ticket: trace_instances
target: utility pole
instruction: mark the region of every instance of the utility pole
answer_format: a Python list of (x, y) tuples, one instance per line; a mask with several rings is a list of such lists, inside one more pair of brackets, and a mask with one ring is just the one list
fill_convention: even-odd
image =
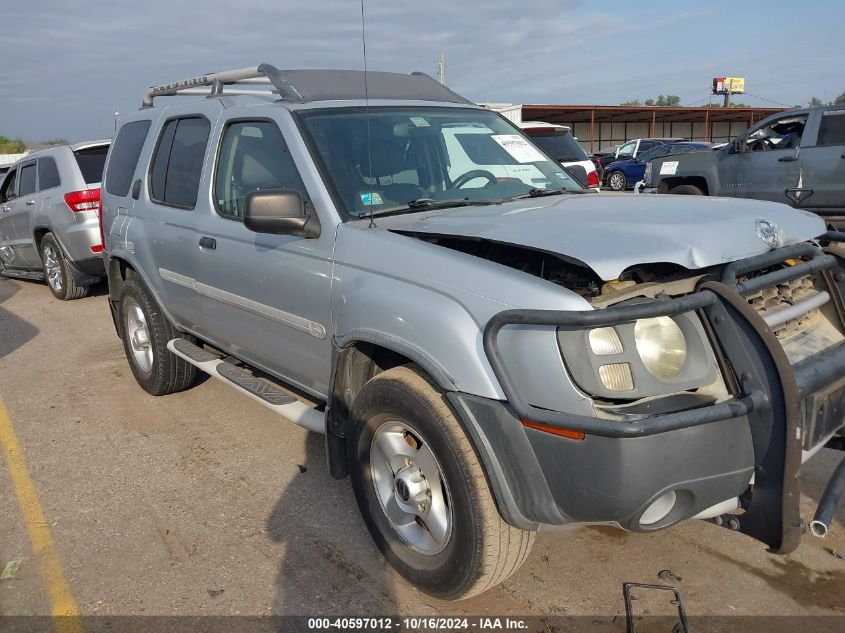
[(725, 91), (724, 98), (724, 108), (729, 108), (730, 106), (731, 94), (731, 89), (730, 86), (726, 92)]
[(439, 81), (442, 85), (446, 85), (446, 80), (445, 73), (446, 69), (445, 60), (445, 54), (441, 51), (438, 66), (438, 75)]

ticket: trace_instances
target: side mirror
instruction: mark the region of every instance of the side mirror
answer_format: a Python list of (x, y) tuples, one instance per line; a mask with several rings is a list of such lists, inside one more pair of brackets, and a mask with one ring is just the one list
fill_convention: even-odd
[(739, 136), (729, 143), (727, 147), (727, 151), (732, 154), (741, 152), (742, 145), (744, 142), (744, 136)]
[(249, 229), (258, 233), (294, 235), (309, 238), (317, 238), (320, 234), (320, 225), (315, 213), (306, 212), (305, 204), (300, 192), (287, 189), (255, 190), (246, 196), (244, 211), (244, 225)]

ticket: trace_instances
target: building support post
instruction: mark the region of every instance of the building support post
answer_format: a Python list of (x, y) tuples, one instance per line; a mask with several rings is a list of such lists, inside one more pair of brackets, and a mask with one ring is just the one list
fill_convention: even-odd
[(591, 155), (595, 153), (595, 108), (591, 109), (590, 130), (590, 149)]
[(705, 111), (704, 132), (704, 139), (708, 142), (712, 142), (712, 135), (710, 127), (709, 116), (709, 108)]
[(650, 135), (653, 139), (656, 135), (656, 109), (653, 109), (652, 112), (651, 124), (650, 129)]

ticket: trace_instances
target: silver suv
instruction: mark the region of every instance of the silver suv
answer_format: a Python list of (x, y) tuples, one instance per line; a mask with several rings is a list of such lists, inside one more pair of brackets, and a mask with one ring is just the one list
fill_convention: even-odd
[[(586, 190), (514, 125), (419, 74), (362, 73), (355, 71), (280, 71), (267, 64), (152, 87), (138, 112), (124, 117), (106, 163), (102, 215), (112, 314), (134, 377), (153, 396), (188, 389), (198, 368), (304, 428), (325, 434), (329, 470), (336, 478), (350, 477), (363, 519), (385, 557), (406, 579), (428, 593), (451, 599), (472, 596), (503, 580), (525, 561), (537, 530), (601, 523), (652, 533), (689, 518), (709, 519), (760, 540), (777, 553), (793, 551), (801, 537), (798, 477), (801, 464), (842, 429), (845, 403), (844, 270), (838, 251), (822, 249), (819, 240), (838, 241), (818, 217), (779, 204), (669, 196), (598, 196)], [(826, 532), (836, 494), (829, 494), (811, 526), (818, 535)], [(159, 97), (204, 93), (206, 98), (161, 107)], [(309, 408), (280, 383), (321, 402)]]
[(0, 274), (9, 277), (40, 280), (46, 279), (53, 295), (62, 300), (77, 299), (85, 296), (90, 286), (105, 276), (102, 257), (102, 242), (98, 220), (101, 178), (110, 141), (104, 140), (52, 147), (32, 153), (11, 167), (0, 185)]

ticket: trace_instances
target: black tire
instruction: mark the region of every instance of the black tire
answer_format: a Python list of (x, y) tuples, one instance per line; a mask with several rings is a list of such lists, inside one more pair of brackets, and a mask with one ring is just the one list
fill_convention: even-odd
[(704, 195), (702, 190), (699, 187), (692, 185), (685, 184), (676, 186), (669, 191), (669, 194), (676, 195), (697, 195), (699, 196)]
[(48, 233), (42, 238), (39, 249), (47, 283), (52, 293), (56, 298), (64, 301), (82, 298), (88, 294), (89, 286), (77, 284), (74, 279), (62, 250), (52, 233)]
[[(138, 277), (133, 277), (124, 284), (120, 295), (119, 306), (120, 329), (125, 353), (132, 371), (139, 385), (150, 394), (156, 396), (169, 394), (185, 390), (195, 382), (196, 368), (167, 349), (167, 343), (174, 338), (184, 338), (194, 342), (193, 337), (180, 332), (171, 324), (149, 291)], [(135, 353), (128, 324), (129, 315), (136, 305), (141, 310), (146, 324), (148, 344), (151, 355), (149, 370), (142, 366)]]
[[(375, 542), (387, 560), (404, 578), (424, 592), (443, 599), (464, 599), (480, 593), (502, 582), (522, 565), (530, 551), (536, 534), (509, 526), (499, 514), (478, 456), (446, 399), (422, 371), (412, 365), (393, 368), (374, 377), (362, 389), (353, 404), (350, 417), (353, 426), (348, 443), (352, 484), (362, 516)], [(441, 471), (441, 482), (445, 484), (451, 512), (451, 531), (441, 551), (427, 554), (413, 549), (390, 524), (376, 490), (371, 459), (373, 439), (383, 424), (395, 421), (408, 424), (417, 431), (423, 443), (429, 446)]]
[(609, 173), (607, 179), (608, 187), (614, 191), (625, 191), (628, 186), (627, 180), (623, 172), (616, 170)]

